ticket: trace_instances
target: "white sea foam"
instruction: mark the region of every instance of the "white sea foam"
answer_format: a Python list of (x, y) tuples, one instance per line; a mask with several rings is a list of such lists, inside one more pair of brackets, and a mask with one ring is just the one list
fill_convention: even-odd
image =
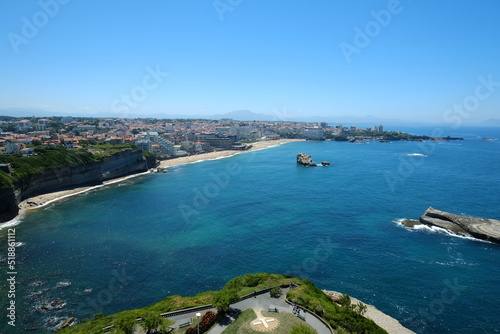
[(71, 285), (72, 283), (68, 281), (60, 281), (62, 282), (58, 282), (56, 286), (56, 288), (63, 288)]
[(409, 156), (413, 156), (424, 157), (428, 157), (427, 155), (419, 153), (410, 153), (406, 155)]
[(7, 222), (0, 224), (0, 230), (7, 228), (10, 228), (17, 225), (21, 223), (22, 219), (22, 217), (17, 217)]
[[(134, 174), (129, 176), (107, 182), (106, 183), (97, 185), (69, 194), (58, 197), (43, 203), (33, 208), (36, 209), (42, 208), (50, 204), (63, 199), (78, 195), (94, 190), (113, 184), (117, 183), (133, 178), (152, 173), (150, 171), (146, 171), (146, 172)], [(14, 226), (20, 224), (22, 220), (22, 216), (19, 216), (9, 221), (1, 224), (0, 225), (0, 230)]]
[(412, 227), (403, 226), (402, 222), (407, 218), (394, 219), (393, 222), (409, 231), (423, 231), (429, 233), (437, 233), (459, 238), (482, 242), (487, 243), (493, 243), (488, 241), (464, 235), (454, 233), (446, 229), (435, 226), (430, 226), (423, 224), (418, 224)]

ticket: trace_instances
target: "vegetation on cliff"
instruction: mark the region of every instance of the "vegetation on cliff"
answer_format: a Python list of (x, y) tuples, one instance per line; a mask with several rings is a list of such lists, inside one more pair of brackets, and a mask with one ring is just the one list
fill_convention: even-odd
[[(39, 146), (35, 148), (36, 155), (29, 157), (24, 157), (20, 154), (0, 155), (0, 163), (10, 163), (13, 172), (9, 174), (4, 171), (0, 170), (0, 188), (10, 188), (16, 185), (17, 181), (27, 176), (42, 173), (46, 170), (67, 167), (72, 167), (101, 161), (118, 153), (129, 150), (140, 150), (137, 146), (129, 144), (120, 144), (116, 145), (96, 145), (88, 148), (76, 149), (70, 149), (62, 147), (53, 147)], [(149, 167), (153, 165), (155, 160), (151, 153), (147, 152), (142, 152), (148, 163)]]
[[(219, 313), (227, 311), (231, 303), (236, 301), (243, 296), (262, 289), (271, 288), (286, 284), (293, 283), (300, 286), (288, 292), (287, 298), (301, 304), (301, 306), (308, 309), (321, 317), (334, 328), (349, 333), (387, 333), (372, 321), (363, 317), (350, 307), (338, 305), (328, 296), (315, 286), (308, 280), (297, 277), (279, 275), (275, 274), (259, 273), (261, 274), (250, 274), (232, 279), (219, 291), (209, 291), (190, 297), (170, 296), (155, 304), (136, 310), (128, 310), (107, 316), (97, 315), (91, 320), (84, 319), (82, 323), (63, 329), (57, 333), (66, 334), (102, 332), (103, 328), (111, 325), (120, 326), (128, 323), (129, 327), (136, 322), (129, 320), (140, 317), (145, 318), (146, 316), (153, 318), (162, 313), (198, 306), (212, 304), (217, 307)], [(160, 326), (168, 326), (169, 320), (165, 320)]]
[(436, 140), (437, 138), (424, 135), (414, 135), (406, 133), (395, 131), (386, 131), (376, 132), (364, 130), (365, 131), (353, 131), (346, 133), (341, 134), (325, 133), (325, 138), (336, 141), (347, 141), (353, 137), (358, 137), (371, 138), (379, 140), (396, 141), (411, 141), (432, 140)]

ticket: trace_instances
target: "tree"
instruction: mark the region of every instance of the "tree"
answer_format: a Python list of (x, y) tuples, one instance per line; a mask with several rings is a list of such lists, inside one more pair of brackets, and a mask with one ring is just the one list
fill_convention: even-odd
[(114, 327), (126, 334), (132, 334), (134, 331), (135, 326), (137, 323), (137, 318), (134, 313), (131, 313), (124, 315), (117, 319), (114, 323)]
[(236, 301), (238, 298), (236, 291), (232, 289), (224, 289), (220, 291), (219, 291), (214, 298), (214, 300), (213, 305), (216, 307), (219, 314), (226, 314), (230, 309), (230, 304)]
[(367, 306), (361, 302), (359, 302), (353, 306), (353, 310), (357, 313), (362, 316), (366, 313), (367, 309)]
[(346, 308), (350, 308), (349, 307), (351, 303), (351, 300), (349, 295), (347, 294), (342, 294), (339, 301), (340, 305)]
[(142, 314), (141, 315), (143, 328), (149, 333), (153, 330), (158, 328), (166, 323), (164, 318), (163, 318), (159, 315), (153, 312), (147, 312)]
[(275, 298), (279, 298), (282, 294), (282, 289), (278, 286), (271, 289), (270, 294), (271, 297)]

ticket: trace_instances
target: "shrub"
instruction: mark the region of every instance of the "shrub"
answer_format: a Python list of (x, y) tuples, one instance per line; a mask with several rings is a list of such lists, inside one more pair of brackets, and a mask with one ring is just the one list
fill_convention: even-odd
[(270, 290), (270, 293), (271, 297), (275, 298), (279, 298), (282, 294), (282, 289), (278, 286)]
[(186, 330), (185, 334), (197, 334), (197, 328), (195, 327), (190, 327)]
[(308, 326), (304, 325), (298, 325), (291, 328), (290, 334), (317, 334), (317, 331), (314, 329)]
[(214, 312), (210, 311), (207, 311), (202, 317), (200, 323), (200, 333), (203, 333), (207, 331), (212, 327), (216, 320), (216, 315)]
[(342, 294), (339, 301), (340, 305), (348, 309), (351, 304), (351, 300), (349, 295), (347, 294)]
[[(208, 331), (212, 327), (216, 320), (216, 315), (215, 313), (211, 311), (207, 311), (201, 318), (199, 324), (199, 333), (204, 333)], [(190, 327), (186, 330), (186, 334), (197, 334), (198, 332), (198, 324), (197, 326), (191, 327)]]
[(234, 302), (239, 299), (238, 298), (237, 291), (233, 289), (228, 289), (224, 288), (224, 289), (220, 291), (215, 295), (213, 304), (221, 314), (226, 314), (230, 309), (230, 304)]

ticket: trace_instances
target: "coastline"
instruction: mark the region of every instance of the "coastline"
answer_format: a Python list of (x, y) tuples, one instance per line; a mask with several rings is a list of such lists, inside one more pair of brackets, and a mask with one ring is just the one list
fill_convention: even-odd
[[(396, 319), (384, 313), (379, 310), (374, 306), (363, 302), (351, 296), (350, 297), (351, 301), (351, 305), (356, 304), (360, 302), (367, 306), (366, 312), (363, 316), (368, 319), (374, 321), (377, 325), (385, 330), (390, 334), (416, 334), (414, 332), (401, 325), (401, 323)], [(327, 290), (323, 290), (323, 292), (335, 301), (339, 299), (343, 295), (340, 292)]]
[[(0, 229), (5, 227), (14, 225), (23, 216), (56, 201), (73, 196), (114, 183), (138, 176), (149, 174), (151, 171), (141, 173), (133, 174), (114, 179), (104, 181), (103, 184), (92, 186), (78, 187), (71, 189), (48, 193), (43, 194), (26, 199), (19, 203), (19, 212), (17, 216), (6, 222), (0, 223)], [(202, 161), (228, 157), (238, 154), (273, 147), (278, 145), (292, 142), (305, 141), (302, 139), (279, 139), (252, 143), (251, 149), (245, 151), (233, 150), (228, 150), (218, 151), (176, 158), (160, 161), (159, 167), (165, 168)]]
[(173, 167), (179, 165), (197, 162), (200, 161), (211, 160), (228, 157), (239, 154), (252, 151), (273, 147), (278, 145), (292, 142), (305, 141), (304, 139), (280, 139), (276, 140), (262, 141), (251, 143), (252, 147), (248, 150), (243, 151), (237, 150), (228, 150), (218, 151), (193, 155), (165, 160), (160, 161), (159, 167), (165, 168), (168, 167)]

